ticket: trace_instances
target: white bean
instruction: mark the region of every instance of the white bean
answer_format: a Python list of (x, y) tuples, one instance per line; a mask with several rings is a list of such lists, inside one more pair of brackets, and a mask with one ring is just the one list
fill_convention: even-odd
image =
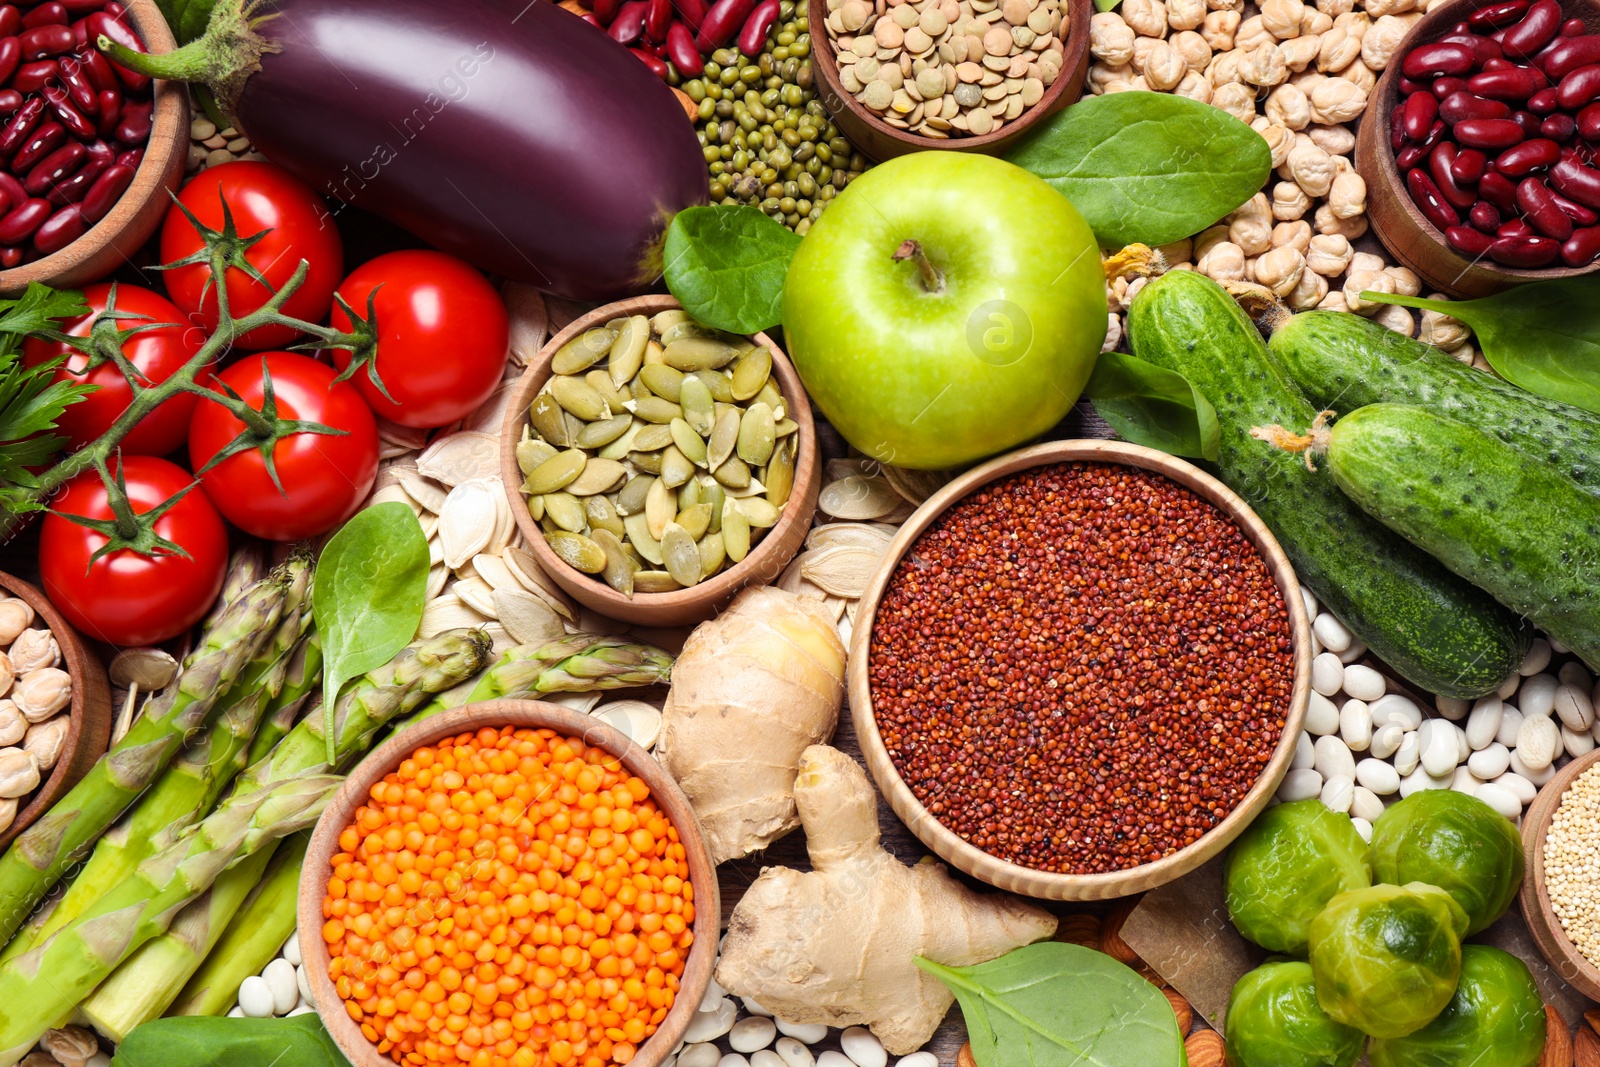
[(1336, 654), (1344, 651), (1350, 647), (1353, 636), (1340, 620), (1329, 613), (1322, 613), (1316, 617), (1313, 623), (1313, 630), (1325, 650)]
[(1313, 620), (1319, 615), (1319, 606), (1316, 598), (1303, 584), (1300, 588), (1302, 598), (1308, 618)]
[(1551, 764), (1539, 769), (1535, 769), (1528, 766), (1517, 751), (1512, 751), (1510, 761), (1510, 770), (1526, 779), (1535, 786), (1542, 786), (1555, 776), (1555, 766)]
[(1361, 761), (1356, 765), (1356, 781), (1376, 795), (1385, 796), (1398, 792), (1400, 776), (1391, 764), (1381, 759), (1369, 758)]
[[(799, 1040), (793, 1037), (783, 1037), (776, 1042), (774, 1049), (787, 1067), (812, 1067), (815, 1060), (809, 1048)], [(827, 1028), (823, 1025), (824, 1037)], [(680, 1065), (682, 1060), (680, 1055)]]
[(1419, 731), (1420, 759), (1425, 772), (1434, 777), (1444, 777), (1450, 775), (1459, 762), (1457, 742), (1452, 725), (1447, 721), (1439, 719), (1425, 720)]
[(734, 1024), (728, 1035), (729, 1045), (737, 1052), (748, 1053), (763, 1049), (772, 1044), (777, 1035), (776, 1026), (771, 1018), (753, 1015), (740, 1020)]
[(239, 990), (239, 1007), (246, 1017), (255, 1018), (267, 1018), (273, 1016), (275, 1004), (272, 992), (266, 981), (258, 975), (253, 975), (244, 979)]
[(770, 1049), (763, 1049), (755, 1052), (750, 1058), (752, 1067), (785, 1067), (784, 1062), (778, 1054)]
[(841, 1036), (841, 1047), (845, 1054), (859, 1067), (886, 1067), (887, 1055), (879, 1039), (866, 1028), (854, 1025), (844, 1030)]
[(299, 999), (295, 966), (286, 959), (278, 958), (267, 964), (262, 973), (271, 993), (273, 1001), (274, 1013), (281, 1015), (292, 1009)]
[(296, 967), (296, 980), (301, 1000), (314, 1003), (308, 976), (303, 964)]
[(1568, 661), (1562, 665), (1558, 672), (1558, 680), (1563, 684), (1569, 684), (1587, 690), (1594, 686), (1594, 679), (1583, 665), (1575, 661)]
[(827, 1036), (827, 1027), (823, 1024), (806, 1024), (791, 1022), (778, 1018), (774, 1020), (780, 1033), (809, 1045), (822, 1040)]
[(714, 986), (708, 989), (697, 1010), (700, 1013), (713, 1013), (720, 1009), (727, 998), (725, 992)]
[(1502, 745), (1508, 748), (1514, 747), (1517, 734), (1525, 716), (1518, 707), (1507, 704), (1503, 706), (1503, 712), (1495, 740)]
[(1363, 818), (1373, 822), (1385, 811), (1383, 799), (1366, 787), (1358, 785), (1354, 787), (1350, 814), (1355, 818)]
[(684, 1035), (684, 1040), (689, 1044), (711, 1042), (729, 1032), (737, 1018), (737, 1009), (730, 999), (725, 998), (714, 1011), (698, 1012), (690, 1021)]
[(1497, 777), (1492, 783), (1505, 789), (1515, 795), (1521, 804), (1525, 806), (1533, 801), (1537, 794), (1537, 788), (1531, 781), (1516, 772), (1508, 772)]
[(829, 1050), (821, 1053), (816, 1060), (817, 1067), (858, 1067), (846, 1056), (840, 1052)]
[(1468, 742), (1465, 730), (1459, 723), (1451, 723), (1451, 731), (1455, 737), (1457, 745), (1457, 763), (1464, 763), (1470, 755), (1472, 749)]
[(1369, 707), (1363, 700), (1351, 699), (1345, 702), (1340, 710), (1340, 736), (1351, 751), (1365, 751), (1370, 747), (1372, 732), (1372, 721)]
[(1520, 686), (1522, 679), (1520, 673), (1513, 671), (1501, 684), (1494, 695), (1503, 700), (1507, 700), (1514, 696)]
[(1451, 789), (1470, 795), (1474, 795), (1477, 787), (1483, 783), (1473, 775), (1465, 765), (1456, 768), (1451, 780)]
[(1291, 770), (1285, 777), (1276, 794), (1280, 801), (1287, 803), (1313, 798), (1319, 795), (1323, 782), (1322, 775), (1314, 769)]
[(1318, 739), (1314, 745), (1315, 756), (1314, 767), (1324, 781), (1339, 776), (1354, 778), (1355, 760), (1349, 748), (1339, 736), (1330, 735)]
[(1550, 766), (1559, 750), (1561, 741), (1558, 727), (1551, 718), (1544, 716), (1532, 716), (1526, 718), (1519, 729), (1516, 748), (1517, 754), (1524, 766), (1535, 771), (1540, 771)]
[(750, 1062), (745, 1056), (735, 1053), (730, 1053), (723, 1056), (718, 1060), (717, 1067), (750, 1067)]
[(1373, 669), (1360, 664), (1353, 664), (1343, 667), (1342, 687), (1349, 696), (1365, 701), (1377, 700), (1386, 694), (1387, 683), (1383, 676)]
[(1596, 742), (1588, 731), (1573, 731), (1564, 724), (1560, 728), (1563, 748), (1568, 756), (1577, 757), (1586, 754), (1594, 749)]
[(1351, 646), (1338, 654), (1342, 664), (1349, 665), (1355, 662), (1367, 653), (1369, 647), (1357, 638)]
[(1363, 817), (1353, 817), (1351, 821), (1353, 826), (1365, 842), (1370, 843), (1373, 835), (1373, 826), (1371, 821)]
[(1341, 813), (1348, 813), (1353, 799), (1353, 779), (1341, 775), (1328, 779), (1320, 792), (1319, 799), (1329, 810)]
[(1522, 806), (1518, 798), (1508, 790), (1493, 783), (1486, 783), (1478, 787), (1474, 795), (1495, 810), (1509, 819), (1516, 819), (1522, 813)]
[(1430, 789), (1448, 789), (1453, 782), (1453, 774), (1440, 777), (1430, 776), (1420, 765), (1416, 770), (1409, 774), (1402, 776), (1399, 793), (1402, 799), (1417, 792)]
[(1305, 720), (1305, 730), (1313, 735), (1322, 736), (1336, 733), (1339, 728), (1339, 710), (1328, 697), (1317, 691), (1313, 690), (1310, 694)]
[(229, 1010), (226, 1017), (231, 1018), (246, 1018), (243, 1009), (236, 1004), (234, 1007)]
[(1418, 732), (1414, 731), (1405, 734), (1399, 747), (1396, 751), (1392, 760), (1398, 773), (1404, 777), (1414, 772), (1418, 767), (1420, 760), (1420, 745), (1421, 739)]
[(1401, 694), (1387, 694), (1377, 700), (1368, 703), (1375, 726), (1390, 724), (1398, 725), (1408, 731), (1417, 729), (1421, 724), (1423, 717), (1421, 708), (1409, 698)]
[(1309, 734), (1302, 731), (1296, 739), (1296, 751), (1291, 763), (1291, 770), (1310, 768), (1314, 765), (1314, 747)]
[(679, 1053), (676, 1061), (677, 1067), (717, 1067), (721, 1058), (721, 1053), (716, 1045), (708, 1043), (692, 1043), (685, 1046)]
[(1587, 689), (1571, 685), (1562, 685), (1557, 689), (1553, 699), (1554, 711), (1566, 726), (1575, 731), (1585, 731), (1593, 726), (1595, 719), (1594, 707)]
[(1474, 751), (1482, 750), (1492, 743), (1497, 735), (1504, 708), (1503, 702), (1495, 695), (1476, 700), (1467, 720), (1466, 733), (1470, 748)]
[(1311, 681), (1313, 689), (1324, 696), (1331, 697), (1342, 688), (1344, 667), (1335, 654), (1324, 651), (1313, 659)]
[(1504, 774), (1509, 766), (1510, 753), (1506, 746), (1496, 741), (1482, 749), (1473, 753), (1468, 762), (1468, 766), (1472, 773), (1481, 779), (1488, 780), (1495, 779)]
[(1537, 674), (1526, 679), (1518, 689), (1517, 704), (1524, 716), (1541, 715), (1550, 715), (1553, 711), (1555, 694), (1561, 683), (1555, 678), (1547, 674)]
[(903, 1057), (897, 1061), (896, 1067), (938, 1067), (937, 1057), (934, 1053), (926, 1051), (920, 1051)]
[(1440, 695), (1436, 697), (1435, 704), (1440, 715), (1449, 720), (1456, 720), (1466, 717), (1471, 704), (1467, 700)]
[(1519, 668), (1519, 673), (1522, 677), (1526, 678), (1544, 671), (1551, 661), (1552, 651), (1549, 642), (1543, 638), (1535, 638), (1532, 643)]
[(774, 1015), (752, 998), (746, 997), (741, 997), (740, 1000), (748, 1014), (770, 1018)]
[(1378, 727), (1374, 731), (1369, 750), (1371, 756), (1384, 761), (1397, 752), (1406, 733), (1399, 725), (1391, 723)]
[(282, 948), (281, 953), (284, 958), (297, 967), (301, 965), (303, 961), (298, 938), (298, 930), (288, 938)]

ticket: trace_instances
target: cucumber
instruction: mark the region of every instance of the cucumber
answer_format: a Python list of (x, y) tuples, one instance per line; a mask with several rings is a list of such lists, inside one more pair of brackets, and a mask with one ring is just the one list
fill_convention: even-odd
[(1421, 408), (1379, 403), (1358, 409), (1334, 423), (1327, 445), (1327, 462), (1340, 489), (1368, 513), (1545, 630), (1594, 668), (1600, 669), (1600, 500), (1578, 488), (1562, 471), (1474, 427)]
[(1438, 349), (1406, 337), (1355, 314), (1312, 310), (1289, 318), (1272, 335), (1268, 348), (1315, 406), (1346, 411), (1378, 403), (1395, 403), (1420, 407), (1483, 429), (1521, 450), (1554, 465), (1588, 491), (1600, 495), (1600, 416), (1529, 392), (1496, 377), (1464, 365)]
[(1213, 404), (1220, 422), (1221, 452), (1212, 470), (1255, 509), (1285, 550), (1302, 582), (1388, 665), (1425, 691), (1469, 700), (1492, 691), (1518, 669), (1532, 635), (1510, 611), (1363, 512), (1326, 475), (1309, 471), (1303, 458), (1251, 437), (1251, 428), (1278, 424), (1300, 431), (1310, 425), (1316, 413), (1270, 354), (1255, 327), (1220, 285), (1193, 271), (1174, 271), (1146, 285), (1128, 311), (1131, 342), (1136, 356), (1186, 376)]

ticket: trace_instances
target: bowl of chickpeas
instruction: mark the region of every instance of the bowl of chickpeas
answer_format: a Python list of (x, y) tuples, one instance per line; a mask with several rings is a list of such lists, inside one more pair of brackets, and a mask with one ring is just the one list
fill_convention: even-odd
[(454, 709), (399, 731), (352, 772), (317, 824), (305, 861), (299, 900), (300, 945), (314, 999), (335, 1043), (355, 1067), (428, 1064), (480, 1067), (655, 1067), (671, 1056), (710, 985), (716, 952), (720, 911), (715, 873), (687, 799), (655, 760), (621, 733), (585, 714), (540, 701), (497, 700)]

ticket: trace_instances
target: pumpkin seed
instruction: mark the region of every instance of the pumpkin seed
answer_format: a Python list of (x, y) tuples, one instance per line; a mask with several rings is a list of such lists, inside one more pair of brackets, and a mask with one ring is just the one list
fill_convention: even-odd
[(772, 455), (775, 439), (775, 425), (770, 407), (764, 403), (756, 402), (747, 408), (741, 420), (737, 449), (738, 457), (751, 466), (761, 466), (766, 464)]
[(798, 423), (791, 419), (784, 418), (777, 421), (775, 425), (775, 432), (778, 437), (783, 437), (796, 433), (799, 427)]
[(703, 467), (706, 465), (706, 441), (691, 428), (688, 422), (682, 419), (676, 419), (669, 423), (674, 442), (680, 452), (695, 465)]
[(519, 442), (516, 448), (516, 456), (519, 468), (525, 477), (540, 465), (557, 454), (557, 449), (545, 441), (530, 438)]
[(564, 629), (557, 613), (543, 600), (531, 593), (518, 589), (495, 589), (491, 593), (495, 614), (513, 640), (520, 644), (545, 644), (563, 637)]
[(412, 469), (400, 468), (395, 471), (395, 477), (408, 496), (427, 511), (437, 514), (442, 510), (448, 492)]
[(660, 734), (662, 714), (656, 707), (642, 701), (629, 699), (612, 701), (595, 708), (592, 713), (593, 717), (616, 729), (642, 748), (648, 750), (653, 747)]
[(735, 562), (741, 562), (746, 556), (750, 547), (750, 525), (747, 518), (734, 499), (725, 500), (721, 513), (721, 537), (724, 542), (727, 556)]
[(714, 399), (705, 382), (698, 378), (686, 378), (681, 391), (679, 402), (684, 412), (684, 419), (695, 432), (703, 436), (710, 433), (714, 423)]
[(750, 473), (747, 465), (736, 456), (732, 456), (714, 470), (714, 477), (726, 487), (736, 490), (746, 488), (750, 485)]
[(886, 478), (853, 475), (824, 485), (818, 500), (818, 509), (836, 518), (851, 521), (862, 521), (876, 519), (891, 513), (904, 502)]
[(804, 543), (807, 549), (819, 549), (842, 546), (859, 547), (874, 550), (881, 554), (891, 542), (892, 536), (871, 523), (835, 522), (816, 527), (809, 532)]
[(454, 570), (486, 547), (493, 535), (496, 523), (495, 497), (504, 498), (504, 490), (488, 479), (474, 479), (463, 483), (450, 491), (441, 508), (438, 530), (443, 562)]
[(661, 477), (671, 488), (676, 488), (689, 480), (694, 474), (695, 466), (676, 446), (670, 446), (661, 452)]
[(733, 398), (730, 379), (727, 374), (716, 371), (699, 371), (692, 375), (706, 385), (714, 400), (721, 403), (733, 403)]
[(620, 462), (596, 458), (589, 460), (581, 475), (566, 486), (567, 491), (576, 496), (587, 496), (611, 491), (627, 475), (627, 470)]
[(658, 479), (642, 475), (629, 479), (617, 496), (616, 505), (619, 514), (625, 517), (643, 511), (651, 488)]
[(430, 568), (428, 581), (425, 591), (425, 601), (432, 601), (440, 595), (451, 573), (449, 569), (441, 563)]
[(596, 454), (598, 458), (619, 461), (625, 459), (628, 453), (636, 448), (635, 441), (641, 429), (649, 425), (634, 419), (626, 431), (616, 439), (603, 447)]
[(657, 396), (651, 396), (628, 402), (627, 406), (636, 416), (648, 422), (660, 424), (669, 424), (673, 418), (683, 417), (683, 412), (678, 404)]
[(955, 476), (951, 471), (914, 470), (886, 465), (882, 467), (882, 474), (901, 497), (914, 506), (918, 506), (949, 482)]
[(588, 525), (583, 506), (574, 495), (563, 492), (545, 494), (541, 499), (545, 510), (545, 515), (561, 529), (575, 533), (583, 533)]
[(766, 528), (776, 525), (780, 516), (778, 509), (764, 498), (758, 497), (736, 499), (735, 505), (749, 521), (751, 526)]
[(523, 547), (514, 546), (507, 549), (501, 557), (513, 574), (526, 589), (543, 599), (561, 616), (576, 625), (578, 619), (577, 609), (573, 601), (542, 569), (533, 555)]
[(579, 378), (557, 376), (549, 382), (550, 393), (563, 410), (585, 422), (608, 418), (613, 414), (604, 397), (587, 382)]
[(748, 400), (756, 396), (767, 382), (770, 375), (772, 364), (772, 357), (770, 349), (764, 346), (754, 348), (739, 358), (732, 368), (730, 384), (731, 394), (735, 400)]
[(605, 562), (601, 573), (604, 580), (614, 589), (631, 599), (634, 590), (633, 577), (635, 568), (624, 551), (620, 540), (610, 530), (598, 529), (591, 534), (592, 538), (601, 548), (605, 556)]
[(577, 437), (576, 446), (585, 449), (598, 449), (617, 440), (633, 425), (633, 416), (625, 411), (614, 417), (586, 424)]
[(682, 526), (675, 522), (669, 522), (660, 541), (665, 568), (674, 580), (686, 587), (696, 585), (701, 577), (699, 549), (695, 541)]
[(678, 511), (682, 511), (702, 502), (702, 495), (703, 489), (697, 477), (691, 479), (678, 488), (676, 498)]
[(626, 534), (620, 517), (611, 499), (602, 495), (593, 495), (583, 499), (584, 513), (589, 525), (595, 533), (604, 529), (620, 539)]
[(773, 380), (769, 378), (754, 397), (752, 402), (766, 403), (773, 410), (775, 418), (783, 417), (778, 414), (785, 406), (782, 394)]
[(671, 328), (680, 324), (694, 321), (689, 313), (680, 307), (659, 312), (649, 319), (649, 327), (653, 333), (659, 335)]
[(697, 546), (700, 555), (702, 579), (713, 575), (722, 569), (726, 561), (726, 551), (724, 542), (720, 534), (708, 533), (698, 541)]
[(821, 601), (826, 601), (828, 594), (802, 575), (802, 561), (797, 558), (791, 562), (776, 583), (777, 587), (793, 594), (813, 597)]
[(801, 573), (808, 580), (831, 595), (852, 599), (859, 598), (878, 569), (883, 552), (859, 546), (841, 545), (829, 548), (809, 550), (801, 556)]
[(639, 433), (635, 439), (635, 451), (650, 452), (658, 451), (673, 443), (673, 437), (670, 422), (664, 423), (641, 423)]
[(698, 540), (706, 534), (709, 526), (711, 515), (711, 506), (707, 503), (698, 503), (677, 513), (676, 522), (686, 530), (691, 538)]
[(677, 514), (676, 499), (664, 479), (658, 479), (650, 487), (644, 508), (648, 521), (648, 528), (652, 537), (658, 540), (662, 538), (667, 525), (673, 521)]
[(522, 590), (521, 584), (514, 576), (508, 566), (500, 556), (487, 553), (481, 553), (471, 559), (471, 565), (477, 574), (490, 584), (495, 590), (510, 589)]
[(661, 475), (663, 464), (662, 453), (658, 451), (645, 452), (634, 451), (629, 453), (626, 459), (641, 471), (655, 475)]
[(605, 552), (592, 540), (579, 534), (561, 530), (547, 534), (547, 542), (560, 560), (575, 569), (588, 574), (599, 574), (605, 565)]
[(616, 337), (616, 332), (607, 328), (599, 327), (587, 331), (569, 341), (558, 350), (551, 361), (551, 372), (556, 375), (569, 375), (581, 373), (607, 354)]
[(653, 339), (647, 343), (644, 356), (643, 363), (646, 366), (661, 364), (663, 348), (657, 340)]
[(790, 437), (782, 439), (763, 473), (763, 480), (766, 485), (766, 499), (779, 509), (786, 504), (792, 492), (795, 474), (795, 461), (797, 446), (797, 438)]
[(645, 348), (650, 338), (649, 319), (642, 315), (635, 315), (625, 321), (610, 349), (608, 368), (613, 383), (620, 387), (634, 377), (641, 369)]
[(712, 470), (721, 466), (733, 452), (738, 441), (741, 419), (739, 411), (731, 407), (722, 411), (717, 417), (709, 438), (707, 450), (707, 463)]
[(566, 425), (563, 412), (553, 395), (547, 389), (536, 396), (529, 407), (529, 420), (534, 430), (545, 440), (558, 447), (570, 446), (571, 442), (564, 439), (566, 434)]
[(680, 402), (680, 392), (685, 376), (682, 372), (665, 364), (657, 364), (643, 367), (639, 373), (639, 378), (652, 394), (675, 403)]
[(629, 541), (640, 555), (648, 562), (658, 567), (662, 565), (663, 559), (660, 541), (651, 534), (647, 515), (641, 512), (627, 516), (624, 521)]
[(545, 516), (545, 508), (542, 496), (529, 496), (527, 499), (527, 505), (531, 516), (535, 522), (542, 522)]
[(702, 498), (703, 502), (710, 504), (712, 508), (710, 524), (708, 528), (709, 532), (715, 533), (720, 531), (724, 506), (727, 497), (721, 485), (713, 480), (709, 480), (709, 484), (702, 486)]
[(493, 589), (481, 579), (474, 577), (454, 582), (450, 587), (452, 592), (468, 607), (489, 618), (495, 618), (496, 614), (493, 599)]
[(496, 478), (499, 465), (499, 441), (497, 436), (481, 432), (463, 431), (444, 436), (426, 449), (417, 459), (416, 470), (421, 474), (452, 488), (462, 482), (475, 478)]
[(536, 495), (550, 493), (563, 488), (576, 479), (583, 471), (588, 462), (586, 454), (579, 449), (573, 448), (562, 452), (541, 464), (528, 476), (522, 487), (525, 493)]
[(433, 637), (447, 630), (459, 628), (478, 627), (488, 621), (482, 614), (468, 607), (452, 594), (447, 593), (429, 601), (425, 606), (419, 623), (418, 636), (425, 639)]
[(738, 353), (734, 347), (722, 341), (707, 337), (681, 337), (664, 342), (663, 360), (668, 365), (684, 371), (695, 371), (721, 368), (732, 360)]
[(670, 325), (658, 332), (663, 345), (670, 345), (678, 340), (688, 338), (714, 338), (713, 331), (690, 318), (683, 321)]
[(662, 593), (675, 591), (682, 588), (667, 572), (658, 570), (643, 570), (634, 574), (634, 587), (636, 592), (645, 593)]
[(604, 370), (592, 370), (584, 377), (584, 381), (592, 387), (605, 401), (609, 410), (614, 413), (623, 410), (623, 405), (632, 398), (626, 383), (619, 387), (613, 383), (609, 374)]

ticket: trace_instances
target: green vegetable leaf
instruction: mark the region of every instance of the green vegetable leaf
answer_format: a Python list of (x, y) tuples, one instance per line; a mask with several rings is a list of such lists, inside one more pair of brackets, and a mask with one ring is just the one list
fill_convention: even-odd
[(1175, 455), (1216, 461), (1220, 447), (1220, 428), (1216, 413), (1209, 400), (1182, 375), (1121, 352), (1106, 352), (1099, 357), (1084, 394), (1092, 402), (1097, 412), (1126, 440)]
[(324, 656), (323, 697), (328, 723), (329, 764), (334, 762), (332, 750), (336, 740), (333, 720), (337, 697), (344, 684), (388, 662), (415, 636), (423, 611), (430, 564), (427, 541), (413, 511), (403, 503), (391, 502), (367, 508), (346, 523), (325, 546), (318, 563), (312, 599)]
[(1104, 12), (1114, 10), (1121, 2), (1121, 0), (1095, 0), (1095, 6), (1097, 11)]
[(1443, 301), (1371, 291), (1361, 293), (1362, 300), (1437, 311), (1461, 320), (1473, 329), (1486, 360), (1503, 378), (1528, 391), (1600, 414), (1600, 280), (1591, 275), (1522, 285), (1490, 296), (1468, 301)]
[(918, 956), (916, 964), (948, 985), (962, 1007), (977, 1067), (1185, 1067), (1184, 1045), (1172, 1007), (1156, 987), (1125, 965), (1087, 947), (1059, 942), (1043, 942), (1012, 951), (998, 959), (971, 967), (945, 967)]
[(199, 1016), (163, 1018), (146, 1023), (133, 1030), (118, 1048), (112, 1067), (251, 1067), (349, 1067), (349, 1062), (340, 1052), (315, 1012), (287, 1018), (232, 1018)]
[(1231, 115), (1196, 100), (1170, 94), (1133, 92), (1086, 98), (1055, 115), (1011, 150), (1006, 159), (1041, 177), (1069, 199), (1089, 223), (1102, 246), (1115, 249), (1138, 241), (1153, 246), (1193, 236), (1258, 193), (1271, 171), (1271, 152), (1261, 135)]
[(73, 381), (54, 381), (54, 374), (66, 359), (61, 356), (29, 367), (22, 363), (21, 344), (26, 336), (57, 325), (53, 320), (88, 314), (80, 292), (55, 290), (33, 282), (18, 299), (0, 300), (0, 509), (11, 515), (40, 510), (44, 504), (29, 491), (39, 483), (30, 468), (44, 467), (67, 444), (66, 437), (51, 432), (67, 407), (80, 401), (95, 388)]
[(670, 291), (691, 315), (708, 326), (745, 335), (769, 328), (780, 322), (783, 288), (788, 266), (802, 239), (754, 207), (736, 205), (691, 207), (678, 212), (667, 229), (664, 246), (665, 280)]

